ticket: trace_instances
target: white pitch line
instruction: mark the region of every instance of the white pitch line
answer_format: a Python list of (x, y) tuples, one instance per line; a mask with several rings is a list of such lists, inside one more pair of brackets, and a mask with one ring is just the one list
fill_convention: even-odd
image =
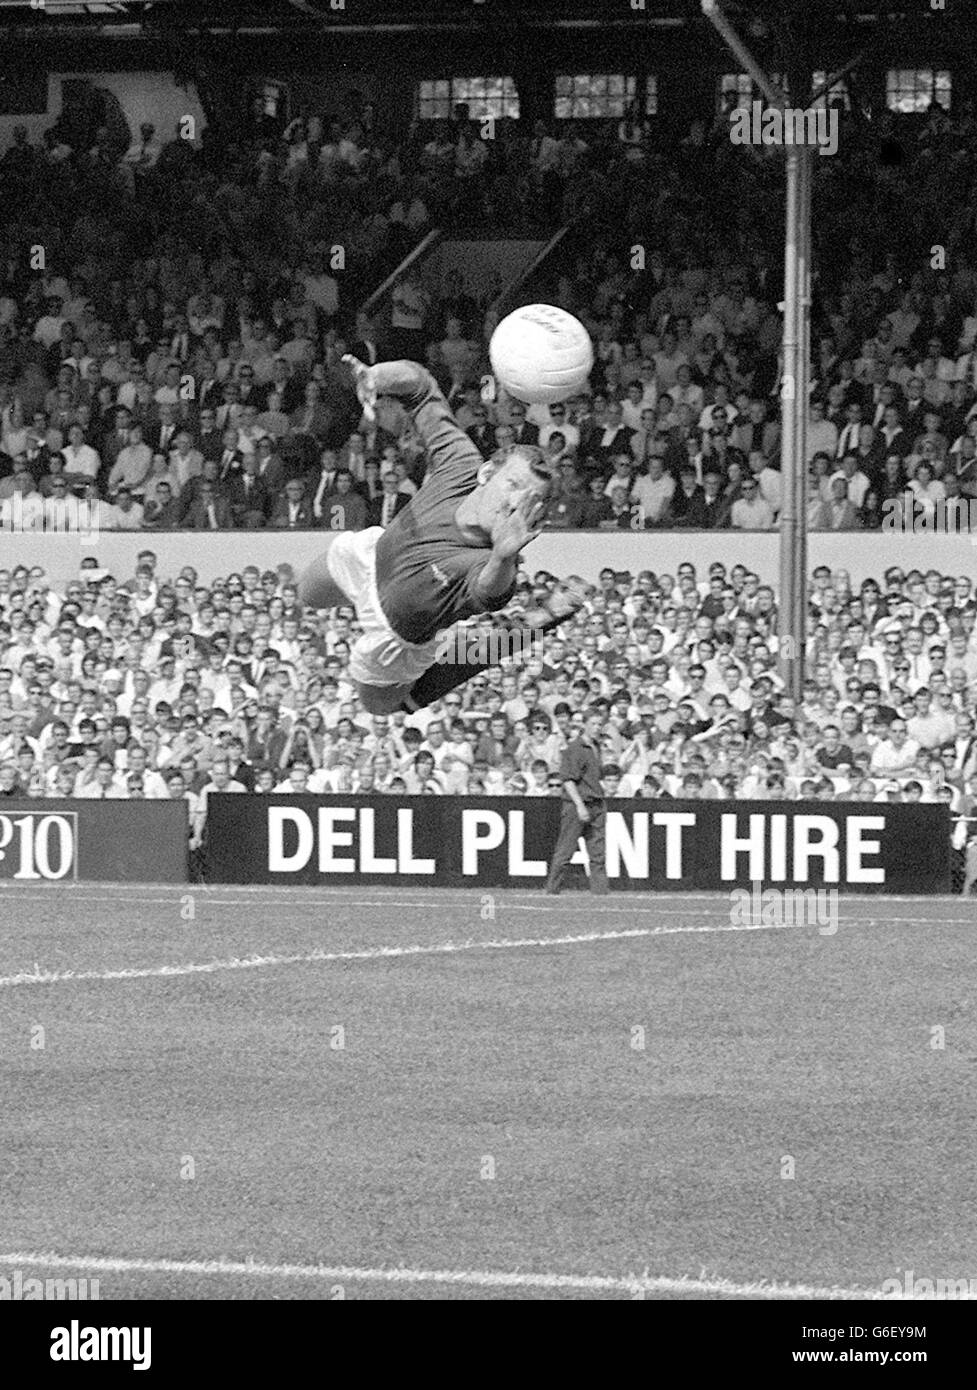
[(208, 1275), (281, 1279), (306, 1279), (336, 1283), (353, 1282), (399, 1285), (438, 1285), (541, 1291), (617, 1292), (633, 1296), (646, 1293), (722, 1294), (762, 1299), (877, 1300), (884, 1296), (878, 1290), (784, 1284), (763, 1281), (741, 1284), (726, 1279), (631, 1275), (577, 1275), (546, 1272), (418, 1269), (407, 1268), (272, 1264), (254, 1261), (145, 1259), (97, 1256), (74, 1256), (32, 1252), (0, 1253), (0, 1266), (82, 1270), (86, 1273)]
[[(760, 923), (714, 925), (700, 926), (670, 926), (624, 929), (547, 937), (452, 941), (442, 943), (376, 947), (330, 952), (318, 949), (307, 953), (257, 955), (161, 966), (127, 967), (111, 970), (27, 971), (0, 977), (0, 988), (84, 982), (112, 982), (156, 978), (170, 978), (230, 971), (273, 968), (289, 966), (355, 962), (456, 954), (467, 952), (550, 948), (673, 935), (795, 930), (791, 925)], [(887, 925), (892, 919), (863, 920), (860, 925)]]
[(303, 954), (233, 957), (228, 959), (148, 967), (135, 967), (112, 970), (60, 971), (35, 971), (0, 977), (0, 989), (14, 986), (174, 977), (246, 969), (256, 969), (294, 965), (321, 964), (454, 954), (472, 951), (520, 949), (589, 944), (605, 941), (642, 938), (670, 934), (719, 931), (782, 930), (764, 924), (740, 926), (635, 928), (546, 938), (507, 938), (379, 947), (329, 952), (318, 950)]

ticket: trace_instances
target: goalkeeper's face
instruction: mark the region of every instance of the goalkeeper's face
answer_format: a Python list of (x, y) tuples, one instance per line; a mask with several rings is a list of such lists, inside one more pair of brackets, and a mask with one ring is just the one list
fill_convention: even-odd
[(478, 524), (488, 533), (493, 533), (495, 527), (519, 507), (528, 496), (542, 502), (548, 498), (551, 484), (549, 478), (535, 472), (529, 460), (522, 454), (514, 452), (477, 488), (473, 498), (477, 510)]
[(377, 398), (375, 405), (375, 417), (378, 427), (395, 438), (399, 439), (403, 433), (409, 417), (401, 401), (391, 397), (382, 396)]

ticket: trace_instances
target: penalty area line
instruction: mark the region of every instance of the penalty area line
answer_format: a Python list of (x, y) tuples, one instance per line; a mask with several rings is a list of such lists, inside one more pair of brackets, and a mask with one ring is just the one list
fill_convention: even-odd
[(798, 930), (792, 926), (771, 923), (713, 924), (698, 926), (668, 926), (628, 928), (546, 937), (500, 938), (372, 947), (355, 950), (324, 951), (319, 949), (309, 952), (289, 954), (252, 954), (208, 961), (110, 969), (47, 971), (37, 969), (0, 977), (0, 988), (88, 982), (111, 982), (212, 974), (223, 972), (351, 962), (366, 962), (480, 952), (528, 949), (532, 950), (678, 935), (741, 933)]
[(614, 1292), (629, 1295), (680, 1293), (766, 1299), (881, 1299), (880, 1291), (759, 1281), (743, 1283), (703, 1275), (697, 1278), (642, 1275), (563, 1274), (550, 1272), (432, 1269), (284, 1264), (269, 1264), (250, 1259), (179, 1260), (65, 1255), (43, 1252), (0, 1252), (0, 1266), (83, 1271), (88, 1274), (151, 1274), (155, 1275), (247, 1277), (262, 1279), (303, 1279), (336, 1283), (373, 1283), (408, 1286), (434, 1285), (492, 1289), (521, 1289), (543, 1292)]

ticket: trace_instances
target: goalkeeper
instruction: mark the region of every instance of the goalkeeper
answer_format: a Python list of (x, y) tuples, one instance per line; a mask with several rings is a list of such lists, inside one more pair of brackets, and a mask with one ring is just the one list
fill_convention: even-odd
[[(425, 368), (404, 360), (368, 366), (347, 356), (364, 414), (397, 434), (399, 412), (410, 414), (428, 454), (428, 473), (418, 493), (388, 526), (326, 536), (323, 550), (299, 580), (300, 601), (319, 610), (352, 603), (363, 631), (351, 650), (349, 671), (365, 710), (378, 714), (423, 708), (494, 663), (439, 660), (439, 655), (466, 645), (463, 638), (453, 644), (449, 638), (458, 623), (506, 608), (515, 594), (520, 554), (537, 536), (553, 479), (539, 448), (516, 444), (501, 461), (485, 460), (457, 424), (437, 383)], [(543, 632), (566, 620), (582, 606), (581, 586), (570, 586), (551, 595), (541, 607), (522, 614), (523, 630)]]

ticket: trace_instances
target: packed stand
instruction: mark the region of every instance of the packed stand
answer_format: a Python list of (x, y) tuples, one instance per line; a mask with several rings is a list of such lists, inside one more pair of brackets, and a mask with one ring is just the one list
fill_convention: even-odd
[[(302, 611), (290, 565), (262, 573), (253, 565), (205, 585), (191, 566), (169, 575), (147, 549), (130, 576), (108, 574), (89, 556), (63, 592), (54, 591), (40, 568), (0, 570), (0, 797), (187, 798), (196, 859), (205, 847), (207, 798), (212, 790), (253, 794), (334, 793), (561, 796), (560, 755), (590, 708), (604, 715), (602, 776), (608, 797), (944, 803), (951, 809), (956, 873), (968, 892), (977, 880), (977, 597), (972, 578), (894, 568), (854, 590), (847, 572), (816, 568), (810, 586), (809, 676), (799, 706), (785, 692), (777, 672), (778, 614), (776, 592), (743, 566), (681, 564), (676, 574), (603, 572), (579, 614), (524, 655), (477, 676), (444, 699), (412, 715), (370, 716), (361, 711), (348, 672), (349, 650), (358, 630), (353, 610)], [(521, 580), (514, 609), (543, 597), (558, 580), (542, 571)]]
[[(537, 123), (531, 132), (505, 120), (483, 141), (476, 122), (415, 123), (397, 142), (379, 134), (369, 105), (340, 121), (306, 111), (284, 126), (255, 110), (251, 124), (193, 143), (143, 127), (132, 144), (62, 118), (35, 148), (21, 131), (0, 159), (0, 190), (9, 209), (0, 264), (0, 526), (21, 529), (350, 529), (387, 524), (423, 481), (425, 460), (409, 428), (395, 437), (363, 426), (340, 358), (348, 349), (368, 361), (404, 356), (426, 361), (486, 458), (514, 439), (538, 441), (557, 467), (548, 525), (588, 529), (772, 529), (780, 511), (780, 262), (769, 226), (782, 218), (782, 165), (775, 152), (735, 149), (720, 117), (669, 146), (649, 121)], [(816, 281), (812, 333), (808, 522), (816, 530), (908, 525), (967, 530), (977, 518), (977, 279), (967, 248), (974, 231), (974, 122), (966, 103), (952, 121), (934, 109), (895, 165), (878, 157), (892, 121), (845, 116), (840, 156), (815, 162)], [(433, 295), (408, 274), (376, 318), (356, 308), (432, 225), (515, 229), (527, 220), (538, 228), (553, 220), (578, 229), (525, 291), (574, 311), (592, 332), (597, 360), (587, 393), (556, 408), (511, 409), (482, 398), (487, 342), (499, 312), (498, 288), (481, 298), (457, 273)], [(930, 248), (946, 243), (948, 270)]]

